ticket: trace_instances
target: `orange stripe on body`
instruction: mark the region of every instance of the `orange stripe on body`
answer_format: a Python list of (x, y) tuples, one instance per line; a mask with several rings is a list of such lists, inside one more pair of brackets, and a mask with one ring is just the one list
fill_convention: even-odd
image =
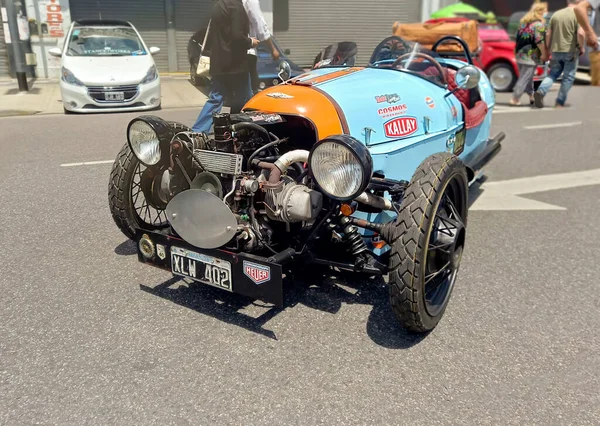
[(318, 76), (314, 78), (306, 80), (298, 81), (293, 84), (300, 85), (315, 85), (323, 83), (339, 78), (343, 77), (355, 72), (361, 71), (365, 69), (364, 67), (351, 67), (353, 68), (348, 68), (334, 72), (324, 75)]

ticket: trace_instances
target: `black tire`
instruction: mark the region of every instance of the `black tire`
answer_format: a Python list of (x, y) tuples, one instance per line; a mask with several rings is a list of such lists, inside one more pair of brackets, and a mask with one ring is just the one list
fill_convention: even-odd
[[(463, 250), (468, 207), (467, 200), (468, 183), (466, 169), (457, 157), (448, 153), (441, 153), (429, 157), (417, 169), (407, 189), (396, 220), (385, 229), (383, 236), (391, 247), (389, 269), (390, 299), (393, 312), (404, 328), (414, 332), (423, 333), (434, 329), (444, 314), (455, 282)], [(445, 264), (444, 272), (431, 273), (432, 268), (441, 263)], [(428, 291), (428, 282), (432, 282), (435, 286)], [(456, 213), (455, 217), (451, 214), (453, 206)], [(438, 224), (443, 224), (445, 229), (438, 228)], [(452, 268), (446, 279), (447, 270)], [(431, 294), (431, 303), (427, 298)], [(448, 236), (454, 232), (455, 237)]]
[[(140, 186), (142, 173), (145, 169), (131, 150), (128, 144), (125, 144), (119, 153), (112, 167), (108, 189), (109, 208), (116, 225), (127, 238), (134, 239), (137, 227), (151, 230), (164, 228), (168, 226), (164, 210), (149, 206), (144, 211), (144, 219), (138, 214), (137, 205), (143, 196), (141, 206), (146, 201)], [(188, 127), (179, 123), (168, 122), (175, 131), (190, 131)], [(140, 190), (134, 200), (134, 190)], [(140, 176), (140, 182), (135, 182), (136, 176)]]
[(508, 92), (512, 91), (517, 80), (517, 76), (513, 68), (510, 64), (506, 63), (499, 63), (494, 65), (488, 69), (487, 74), (490, 80), (492, 87), (498, 92)]

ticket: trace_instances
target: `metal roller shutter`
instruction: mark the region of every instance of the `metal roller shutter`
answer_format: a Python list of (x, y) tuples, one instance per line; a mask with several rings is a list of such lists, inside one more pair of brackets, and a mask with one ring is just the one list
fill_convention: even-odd
[(168, 50), (165, 5), (165, 0), (129, 0), (125, 1), (113, 0), (71, 0), (70, 5), (71, 20), (90, 19), (112, 19), (129, 21), (136, 27), (148, 47), (155, 46), (161, 48), (161, 52), (154, 57), (157, 66), (160, 71), (169, 71), (168, 62)]
[(0, 77), (9, 77), (9, 70), (8, 55), (7, 48), (5, 42), (3, 27), (2, 23), (0, 18)]
[[(413, 0), (382, 0), (376, 1), (354, 0), (337, 1), (331, 0), (274, 0), (274, 15), (275, 37), (283, 49), (291, 49), (290, 58), (300, 66), (311, 66), (317, 54), (329, 44), (344, 41), (355, 41), (358, 45), (358, 53), (357, 64), (366, 64), (377, 44), (386, 37), (392, 35), (392, 26), (395, 21), (406, 22), (420, 22), (421, 1)], [(282, 17), (278, 15), (278, 10), (285, 9), (285, 2), (288, 2), (289, 12), (289, 28), (285, 31), (278, 31), (277, 26)]]
[(174, 0), (175, 25), (176, 33), (176, 47), (178, 71), (185, 72), (189, 71), (189, 65), (187, 49), (189, 39), (196, 32), (207, 27), (212, 9), (213, 2), (209, 0)]

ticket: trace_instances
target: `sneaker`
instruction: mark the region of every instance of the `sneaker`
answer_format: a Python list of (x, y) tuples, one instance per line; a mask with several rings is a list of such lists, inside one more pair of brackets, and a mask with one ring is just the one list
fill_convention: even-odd
[(537, 92), (535, 92), (534, 95), (534, 104), (536, 108), (544, 108), (544, 103), (543, 99), (544, 97), (541, 93)]

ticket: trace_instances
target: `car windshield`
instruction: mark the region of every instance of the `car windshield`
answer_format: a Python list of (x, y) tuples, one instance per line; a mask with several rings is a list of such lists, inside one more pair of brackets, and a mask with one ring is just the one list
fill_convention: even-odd
[(142, 42), (134, 30), (129, 27), (78, 27), (74, 29), (68, 45), (67, 54), (69, 56), (103, 57), (110, 56), (135, 56), (147, 54)]
[(371, 57), (369, 67), (380, 68), (391, 68), (417, 75), (439, 85), (445, 85), (445, 80), (442, 67), (438, 61), (439, 55), (432, 51), (422, 48), (418, 43), (410, 42), (396, 36), (391, 36), (382, 41), (375, 49)]

